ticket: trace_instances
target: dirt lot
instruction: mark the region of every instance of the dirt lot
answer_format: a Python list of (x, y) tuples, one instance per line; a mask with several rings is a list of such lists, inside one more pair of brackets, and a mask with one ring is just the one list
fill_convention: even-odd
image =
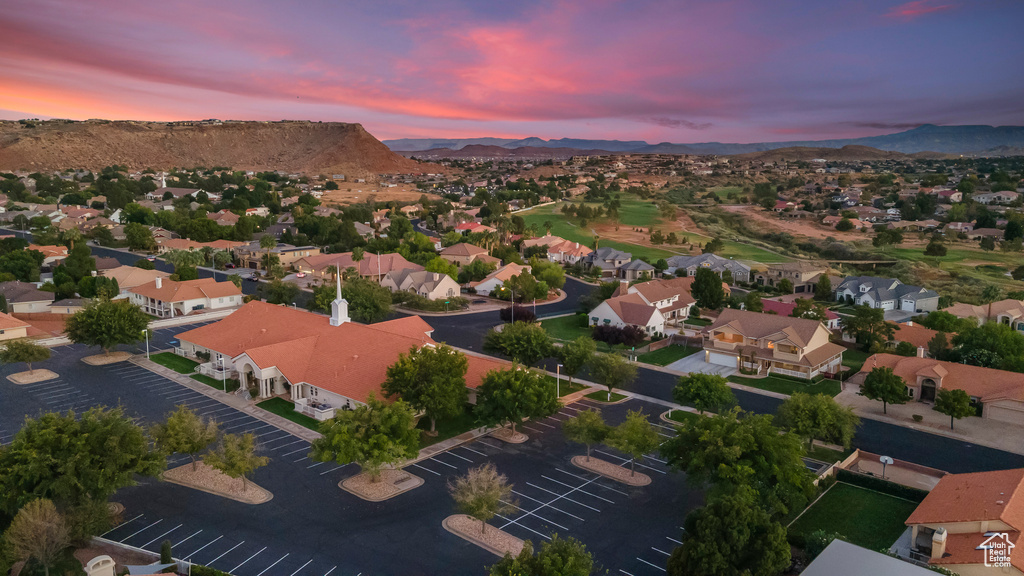
[[(402, 202), (417, 202), (425, 192), (416, 188), (413, 184), (401, 184), (392, 188), (381, 187), (380, 183), (372, 182), (359, 183), (351, 182), (339, 182), (339, 189), (325, 192), (322, 200), (325, 205), (345, 205), (365, 202), (369, 196), (373, 196), (377, 202), (397, 201)], [(440, 198), (433, 194), (426, 193), (431, 200)]]
[(849, 241), (862, 240), (866, 238), (863, 232), (854, 231), (842, 232), (821, 225), (815, 221), (807, 219), (783, 219), (772, 213), (767, 212), (758, 207), (747, 205), (724, 205), (720, 207), (729, 212), (743, 214), (745, 218), (778, 232), (785, 232), (795, 236), (802, 236), (817, 239), (824, 239), (828, 237)]

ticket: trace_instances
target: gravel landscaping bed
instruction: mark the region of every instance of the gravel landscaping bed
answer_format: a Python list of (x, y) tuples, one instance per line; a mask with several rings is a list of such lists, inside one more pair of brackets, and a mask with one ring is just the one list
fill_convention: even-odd
[(365, 473), (361, 473), (346, 479), (339, 483), (339, 487), (362, 499), (373, 502), (383, 501), (413, 489), (423, 484), (424, 479), (399, 469), (383, 469), (379, 482), (372, 482), (369, 475)]
[(120, 351), (118, 352), (114, 352), (108, 355), (106, 354), (101, 354), (85, 357), (81, 360), (89, 365), (98, 366), (106, 365), (126, 361), (133, 355), (127, 352)]
[(481, 547), (502, 558), (506, 553), (516, 556), (523, 550), (524, 541), (492, 526), (487, 526), (486, 530), (481, 531), (481, 522), (467, 515), (457, 514), (445, 518), (442, 523), (443, 527), (448, 531)]
[(624, 484), (632, 486), (644, 486), (650, 484), (652, 480), (648, 475), (638, 472), (632, 475), (628, 469), (591, 456), (589, 463), (584, 456), (574, 456), (571, 461), (573, 465), (588, 471), (595, 473)]
[(497, 429), (491, 433), (491, 436), (505, 442), (517, 444), (526, 442), (529, 438), (528, 435), (518, 431), (512, 432), (511, 428), (503, 428), (505, 427)]
[(9, 375), (7, 379), (12, 382), (20, 385), (36, 383), (53, 379), (58, 378), (58, 374), (49, 370), (43, 369), (37, 369), (31, 372), (27, 371)]
[(228, 476), (202, 462), (198, 463), (195, 471), (190, 463), (165, 471), (162, 475), (162, 480), (186, 486), (249, 504), (260, 504), (268, 501), (273, 497), (272, 493), (257, 485), (250, 480), (246, 483), (248, 487), (244, 488), (242, 478), (235, 479)]

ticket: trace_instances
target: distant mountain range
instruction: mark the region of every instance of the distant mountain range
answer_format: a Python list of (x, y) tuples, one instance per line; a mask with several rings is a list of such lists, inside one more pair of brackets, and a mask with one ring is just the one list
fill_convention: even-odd
[(728, 155), (752, 153), (792, 147), (839, 148), (852, 145), (873, 147), (882, 150), (911, 154), (925, 151), (949, 154), (980, 155), (1003, 155), (1018, 153), (1024, 146), (1024, 126), (1002, 126), (998, 127), (978, 125), (944, 126), (926, 124), (906, 131), (873, 137), (810, 141), (791, 141), (748, 143), (728, 143), (712, 142), (677, 144), (665, 142), (652, 145), (644, 141), (590, 140), (565, 138), (548, 140), (534, 137), (521, 139), (481, 138), (459, 139), (399, 139), (382, 141), (392, 150), (405, 153), (441, 149), (461, 150), (467, 146), (494, 146), (508, 149), (527, 148), (555, 148), (622, 153), (709, 154)]

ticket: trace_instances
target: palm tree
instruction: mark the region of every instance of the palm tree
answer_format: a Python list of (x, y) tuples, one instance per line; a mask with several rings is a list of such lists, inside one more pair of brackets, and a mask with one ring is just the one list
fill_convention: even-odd
[(988, 309), (986, 318), (986, 322), (990, 322), (992, 314), (992, 303), (1001, 299), (1002, 297), (1002, 292), (996, 285), (990, 284), (983, 289), (981, 296), (982, 302), (988, 303)]
[(82, 239), (81, 231), (77, 228), (69, 228), (61, 233), (62, 242), (66, 244), (70, 250), (74, 249), (75, 242)]
[(204, 259), (204, 264), (211, 263), (214, 251), (214, 249), (210, 246), (205, 246), (199, 250)]
[(267, 235), (262, 236), (259, 241), (260, 247), (266, 250), (265, 258), (266, 262), (266, 266), (269, 270), (270, 264), (270, 250), (277, 246), (277, 241), (275, 237), (269, 234), (265, 234)]
[(332, 281), (336, 281), (338, 272), (338, 267), (335, 265), (328, 265), (324, 270), (324, 274), (330, 274)]

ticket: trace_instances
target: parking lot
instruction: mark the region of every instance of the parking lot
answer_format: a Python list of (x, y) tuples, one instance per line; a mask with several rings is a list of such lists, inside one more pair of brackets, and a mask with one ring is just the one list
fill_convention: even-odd
[[(484, 437), (411, 466), (406, 470), (425, 479), (424, 486), (382, 503), (365, 502), (338, 488), (339, 481), (357, 472), (355, 467), (309, 460), (309, 443), (252, 416), (128, 362), (93, 368), (79, 359), (97, 350), (73, 345), (54, 350), (54, 358), (39, 365), (60, 373), (59, 380), (19, 387), (4, 379), (0, 384), (0, 442), (9, 442), (25, 415), (51, 410), (84, 409), (96, 405), (121, 405), (144, 424), (157, 421), (182, 404), (218, 421), (225, 432), (254, 434), (271, 463), (254, 474), (252, 480), (275, 494), (269, 503), (251, 506), (152, 478), (141, 478), (139, 485), (124, 489), (113, 498), (126, 506), (121, 522), (104, 537), (156, 552), (164, 539), (174, 543), (174, 556), (243, 576), (271, 576), (389, 574), (479, 574), (498, 558), (442, 529), (441, 520), (456, 511), (447, 490), (447, 480), (489, 460), (513, 483), (519, 509), (490, 523), (536, 544), (556, 533), (581, 539), (611, 573), (635, 576), (663, 573), (666, 556), (679, 540), (684, 515), (703, 501), (700, 493), (687, 486), (682, 475), (669, 470), (656, 455), (636, 467), (654, 478), (653, 484), (642, 488), (627, 487), (570, 465), (569, 459), (585, 448), (565, 442), (559, 423), (582, 409), (599, 408), (613, 425), (625, 418), (626, 409), (644, 409), (666, 437), (672, 430), (656, 419), (662, 407), (637, 401), (603, 407), (587, 400), (567, 406), (550, 418), (524, 424), (523, 430), (532, 438), (519, 446)], [(165, 348), (187, 326), (154, 331), (151, 349)], [(628, 466), (626, 459), (606, 447), (595, 447), (594, 456)], [(173, 455), (167, 460), (170, 467), (189, 464), (188, 455)], [(18, 367), (3, 367), (4, 376)]]

